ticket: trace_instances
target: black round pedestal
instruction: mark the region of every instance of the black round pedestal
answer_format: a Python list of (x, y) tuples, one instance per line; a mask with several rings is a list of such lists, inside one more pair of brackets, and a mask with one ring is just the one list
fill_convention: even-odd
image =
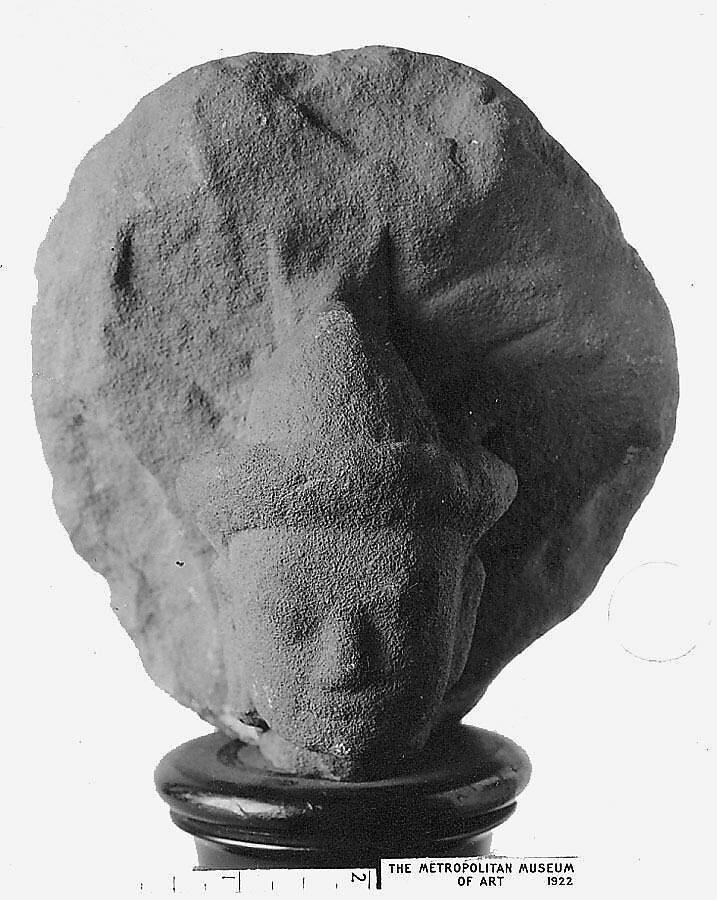
[(200, 866), (210, 868), (378, 867), (382, 858), (458, 855), (471, 857), (489, 852), (491, 832), (514, 812), (517, 796), (529, 781), (530, 763), (524, 751), (504, 736), (472, 727), (458, 726), (436, 733), (408, 774), (381, 781), (341, 782), (296, 776), (252, 764), (255, 750), (218, 732), (181, 745), (162, 759), (155, 773), (156, 788), (170, 806), (172, 821), (195, 838)]

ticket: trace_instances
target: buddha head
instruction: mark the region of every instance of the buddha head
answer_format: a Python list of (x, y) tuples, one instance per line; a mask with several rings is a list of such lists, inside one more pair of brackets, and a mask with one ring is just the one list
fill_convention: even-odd
[(514, 470), (487, 450), (477, 450), (461, 459), (443, 447), (434, 417), (382, 325), (333, 300), (303, 320), (272, 358), (255, 388), (242, 442), (185, 466), (180, 489), (217, 552), (216, 571), (224, 592), (223, 649), (235, 719), (273, 731), (261, 741), (265, 753), (287, 767), (314, 764), (319, 772), (344, 777), (396, 766), (419, 750), (443, 714), (446, 698), (463, 672), (485, 576), (475, 543), (512, 502), (517, 486)]

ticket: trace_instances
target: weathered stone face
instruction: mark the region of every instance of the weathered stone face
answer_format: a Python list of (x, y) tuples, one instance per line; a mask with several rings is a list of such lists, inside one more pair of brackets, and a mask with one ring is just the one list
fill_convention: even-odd
[(368, 48), (316, 57), (255, 54), (199, 65), (151, 94), (83, 160), (38, 256), (39, 299), (33, 322), (36, 413), (59, 514), (77, 549), (111, 583), (112, 603), (156, 683), (230, 733), (256, 723), (268, 755), (293, 767), (352, 777), (382, 755), (410, 753), (439, 721), (463, 716), (511, 657), (579, 606), (592, 589), (658, 470), (672, 436), (677, 393), (674, 343), (665, 305), (598, 188), (513, 95), (491, 78), (447, 60), (388, 48)]
[[(318, 528), (303, 530), (245, 532), (231, 541), (227, 571), (232, 590), (228, 620), (236, 638), (227, 665), (231, 696), (248, 693), (247, 702), (287, 743), (280, 758), (290, 764), (296, 746), (324, 754), (327, 772), (370, 775), (377, 757), (386, 761), (403, 759), (420, 749), (442, 713), (441, 705), (448, 687), (461, 603), (460, 585), (467, 549), (434, 531), (415, 533), (394, 527), (364, 532)], [(481, 586), (474, 584), (466, 624), (472, 627)]]

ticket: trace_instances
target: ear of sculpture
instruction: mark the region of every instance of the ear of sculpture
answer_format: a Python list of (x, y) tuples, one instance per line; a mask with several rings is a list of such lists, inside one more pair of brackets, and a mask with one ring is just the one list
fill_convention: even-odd
[(474, 634), (478, 608), (481, 598), (485, 581), (485, 570), (474, 546), (467, 553), (460, 581), (460, 602), (457, 613), (457, 618), (446, 698), (450, 697), (451, 690), (461, 677), (468, 657)]

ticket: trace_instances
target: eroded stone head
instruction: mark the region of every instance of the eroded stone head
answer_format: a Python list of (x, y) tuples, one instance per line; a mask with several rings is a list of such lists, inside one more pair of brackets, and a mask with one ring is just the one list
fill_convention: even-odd
[(59, 515), (79, 553), (109, 580), (114, 608), (156, 683), (228, 734), (253, 735), (268, 757), (289, 768), (350, 778), (383, 772), (418, 748), (438, 722), (458, 719), (477, 702), (499, 670), (528, 644), (577, 608), (591, 591), (655, 477), (672, 437), (678, 393), (674, 342), (666, 307), (600, 190), (516, 97), (492, 78), (448, 60), (392, 48), (373, 47), (319, 56), (252, 54), (197, 66), (152, 93), (83, 160), (38, 255), (39, 300), (33, 317), (34, 403)]
[(244, 441), (185, 468), (180, 490), (219, 555), (215, 568), (224, 591), (222, 642), (232, 704), (227, 715), (272, 732), (261, 739), (265, 753), (283, 766), (355, 778), (395, 766), (419, 750), (443, 714), (446, 697), (463, 672), (483, 583), (482, 565), (475, 552), (476, 541), (506, 509), (516, 493), (514, 470), (485, 450), (461, 461), (442, 446), (437, 425), (413, 378), (380, 325), (363, 320), (342, 303), (333, 302), (307, 317), (275, 355), (254, 390)]

